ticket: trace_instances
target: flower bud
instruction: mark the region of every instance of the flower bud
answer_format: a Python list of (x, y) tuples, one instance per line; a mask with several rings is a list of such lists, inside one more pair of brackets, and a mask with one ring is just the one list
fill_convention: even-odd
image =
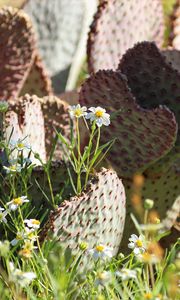
[(154, 201), (150, 199), (146, 199), (144, 202), (144, 207), (147, 211), (148, 210), (152, 209), (154, 205)]

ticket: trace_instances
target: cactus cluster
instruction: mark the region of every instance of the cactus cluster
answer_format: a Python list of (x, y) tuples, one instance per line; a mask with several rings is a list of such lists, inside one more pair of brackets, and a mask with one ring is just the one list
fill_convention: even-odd
[(95, 72), (101, 69), (116, 69), (120, 59), (124, 53), (136, 43), (142, 41), (155, 41), (158, 46), (162, 46), (163, 42), (164, 26), (162, 3), (160, 0), (149, 1), (143, 0), (132, 0), (128, 1), (124, 0), (109, 0), (111, 1), (103, 0), (99, 6), (90, 30), (87, 49), (89, 72)]

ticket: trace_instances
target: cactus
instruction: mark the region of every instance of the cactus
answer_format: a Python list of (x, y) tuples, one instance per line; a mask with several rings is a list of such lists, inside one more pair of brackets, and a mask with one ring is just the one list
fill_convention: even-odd
[[(33, 151), (38, 153), (43, 161), (46, 162), (49, 156), (52, 146), (54, 138), (55, 129), (62, 132), (67, 139), (70, 135), (70, 125), (69, 120), (68, 107), (66, 103), (54, 96), (48, 96), (43, 98), (39, 98), (36, 96), (29, 96), (28, 94), (20, 98), (9, 101), (9, 109), (6, 115), (6, 122), (7, 126), (6, 131), (6, 136), (7, 140), (11, 135), (11, 140), (16, 140), (19, 138), (23, 138), (27, 136), (27, 138), (32, 146)], [(57, 145), (54, 155), (54, 159), (59, 158), (57, 159), (62, 159), (62, 151), (61, 146)]]
[(180, 51), (173, 49), (165, 49), (167, 50), (163, 50), (162, 53), (165, 57), (168, 64), (169, 63), (172, 65), (173, 69), (178, 70), (176, 71), (180, 72)]
[(41, 97), (52, 93), (51, 82), (47, 75), (36, 48), (36, 42), (33, 28), (30, 20), (26, 14), (22, 11), (14, 8), (7, 7), (0, 10), (0, 23), (1, 51), (0, 59), (1, 69), (1, 88), (0, 97), (5, 100), (23, 95), (26, 93), (34, 93)]
[(113, 248), (113, 255), (117, 255), (123, 232), (125, 217), (125, 191), (122, 183), (115, 172), (110, 170), (102, 169), (97, 175), (89, 184), (88, 188), (81, 195), (73, 197), (68, 201), (64, 201), (62, 205), (56, 211), (51, 214), (49, 222), (46, 225), (41, 237), (43, 239), (48, 236), (55, 238), (61, 242), (66, 247), (68, 247), (73, 250), (73, 253), (77, 253), (78, 249), (78, 245), (82, 242), (86, 242), (89, 248), (92, 248), (100, 243), (109, 246)]
[(102, 106), (112, 113), (111, 121), (111, 125), (105, 128), (102, 138), (103, 143), (116, 136), (117, 141), (110, 151), (108, 157), (113, 166), (120, 176), (128, 178), (138, 171), (144, 171), (150, 165), (165, 155), (173, 147), (176, 137), (177, 130), (174, 115), (166, 107), (161, 107), (150, 110), (145, 110), (137, 105), (136, 101), (127, 85), (127, 81), (123, 75), (119, 72), (109, 71), (100, 71), (93, 75), (83, 84), (80, 94), (80, 102), (82, 105), (93, 106)]
[(16, 9), (10, 8), (5, 8), (0, 10), (0, 38), (1, 44), (0, 65), (1, 69), (0, 84), (0, 99), (8, 99), (12, 97), (16, 97), (19, 93), (21, 89), (33, 63), (35, 52), (34, 41), (34, 32), (30, 21), (27, 17), (23, 12)]
[[(132, 210), (131, 199), (133, 192), (132, 176), (137, 172), (143, 173), (145, 177), (145, 181), (142, 192), (142, 199), (151, 198), (155, 200), (155, 207), (160, 213), (160, 218), (164, 218), (167, 210), (171, 208), (174, 199), (180, 194), (179, 177), (179, 134), (177, 131), (177, 124), (179, 121), (179, 115), (178, 104), (180, 92), (179, 88), (180, 76), (177, 70), (173, 69), (172, 55), (164, 57), (153, 43), (144, 42), (136, 45), (125, 54), (120, 62), (117, 71), (100, 71), (93, 75), (84, 83), (80, 92), (80, 102), (82, 105), (95, 106), (99, 105), (105, 107), (111, 114), (111, 125), (105, 128), (102, 140), (104, 142), (111, 138), (116, 137), (117, 141), (110, 152), (108, 159), (117, 172), (119, 177), (123, 179), (127, 194), (127, 215), (125, 229), (126, 234), (121, 245), (121, 250), (127, 249), (127, 238), (135, 229), (130, 217)], [(156, 147), (160, 147), (158, 151)]]
[(32, 67), (25, 82), (21, 91), (20, 96), (27, 94), (35, 95), (39, 97), (47, 96), (52, 94), (52, 84), (50, 79), (44, 67), (44, 65), (41, 58), (40, 57), (38, 53), (35, 57), (35, 59)]
[(149, 1), (143, 0), (131, 0), (127, 1), (121, 0), (106, 0), (102, 1), (94, 18), (89, 35), (87, 50), (89, 70), (91, 72), (95, 72), (101, 69), (114, 69), (118, 66), (119, 60), (129, 47), (130, 49), (135, 43), (146, 40), (155, 41), (159, 47), (163, 44), (163, 36), (164, 32), (163, 15), (162, 4), (160, 0)]
[[(77, 69), (81, 66), (85, 56), (86, 40), (87, 32), (90, 21), (91, 23), (92, 16), (96, 7), (96, 0), (91, 1), (91, 5), (88, 0), (78, 0), (80, 1), (72, 0), (68, 1), (64, 0), (53, 0), (49, 2), (49, 0), (30, 0), (24, 5), (24, 9), (30, 16), (35, 26), (38, 37), (38, 45), (42, 56), (48, 70), (53, 79), (54, 89), (59, 93), (65, 88), (61, 86), (63, 80), (66, 85), (67, 76), (68, 78), (69, 69), (76, 55), (77, 60), (75, 62)], [(70, 71), (72, 77), (75, 70)], [(78, 60), (78, 66), (76, 63)], [(64, 81), (64, 76), (66, 77)], [(69, 86), (70, 88), (70, 81)]]

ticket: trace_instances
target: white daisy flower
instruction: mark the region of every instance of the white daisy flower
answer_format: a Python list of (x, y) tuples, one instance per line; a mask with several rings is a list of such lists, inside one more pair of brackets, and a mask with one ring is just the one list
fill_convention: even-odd
[(21, 232), (17, 232), (16, 238), (15, 238), (11, 241), (11, 245), (13, 246), (17, 245), (18, 242), (24, 240), (30, 240), (32, 242), (36, 241), (37, 237), (38, 237), (35, 232), (33, 228), (29, 229), (31, 228), (25, 227), (25, 230)]
[(116, 270), (115, 275), (119, 277), (124, 281), (130, 279), (135, 279), (136, 277), (136, 272), (135, 270), (131, 270), (124, 268), (122, 269), (120, 270), (122, 271), (117, 271)]
[(80, 104), (78, 104), (76, 105), (70, 106), (69, 109), (69, 113), (71, 118), (75, 118), (73, 117), (79, 118), (87, 115), (87, 108), (85, 106), (81, 107)]
[(7, 221), (6, 216), (8, 213), (4, 208), (0, 207), (0, 224), (2, 222), (7, 223)]
[(22, 166), (18, 163), (14, 163), (16, 164), (13, 164), (7, 167), (8, 166), (3, 166), (3, 167), (6, 171), (7, 174), (16, 173), (20, 173), (22, 169)]
[(24, 220), (24, 223), (27, 224), (28, 227), (35, 229), (39, 229), (40, 225), (40, 221), (35, 219), (28, 219)]
[(91, 112), (87, 114), (86, 118), (89, 119), (90, 119), (91, 122), (95, 121), (97, 126), (100, 127), (103, 125), (108, 126), (110, 125), (110, 115), (106, 113), (106, 110), (100, 107), (94, 108), (96, 107), (92, 107), (88, 109), (91, 111)]
[(10, 210), (14, 211), (20, 206), (24, 203), (30, 202), (29, 201), (27, 198), (27, 196), (22, 196), (20, 197), (14, 198), (13, 200), (7, 203), (7, 206), (8, 204)]
[(14, 246), (18, 244), (20, 240), (21, 241), (24, 240), (25, 236), (24, 231), (20, 232), (17, 232), (16, 238), (15, 238), (9, 243), (13, 246)]
[(97, 279), (95, 281), (95, 286), (103, 285), (104, 286), (111, 282), (112, 280), (112, 273), (108, 271), (102, 271), (104, 272), (99, 272), (97, 275)]
[(101, 259), (101, 258), (103, 259), (110, 258), (114, 255), (112, 255), (112, 251), (113, 249), (109, 247), (103, 246), (105, 245), (99, 244), (101, 245), (98, 245), (94, 248), (87, 251), (94, 259), (95, 260)]
[(14, 265), (11, 261), (9, 264), (10, 273), (9, 277), (10, 281), (11, 281), (17, 284), (17, 283), (22, 287), (24, 287), (28, 285), (36, 278), (36, 274), (33, 272), (24, 272), (21, 270), (17, 268), (16, 269)]
[(145, 252), (146, 248), (145, 245), (145, 241), (144, 236), (140, 235), (139, 237), (136, 235), (134, 234), (133, 233), (129, 239), (130, 243), (128, 244), (128, 248), (133, 249), (134, 254), (137, 255), (141, 253)]
[(10, 141), (10, 146), (17, 149), (18, 151), (22, 151), (26, 149), (30, 150), (31, 148), (31, 147), (26, 141), (25, 143), (25, 139), (19, 139), (16, 141)]

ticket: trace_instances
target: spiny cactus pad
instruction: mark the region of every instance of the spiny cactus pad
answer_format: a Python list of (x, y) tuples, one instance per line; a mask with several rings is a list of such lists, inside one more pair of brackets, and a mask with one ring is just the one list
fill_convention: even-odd
[(93, 106), (101, 106), (107, 109), (107, 113), (112, 113), (110, 126), (103, 128), (103, 132), (101, 142), (104, 143), (113, 138), (116, 137), (117, 139), (108, 156), (108, 158), (119, 175), (123, 177), (130, 177), (139, 170), (143, 171), (145, 169), (151, 164), (162, 157), (173, 147), (176, 137), (177, 130), (176, 123), (173, 113), (169, 111), (166, 107), (161, 107), (150, 110), (146, 110), (138, 106), (132, 94), (127, 85), (127, 81), (124, 76), (120, 72), (106, 71), (99, 71), (85, 82), (80, 92), (80, 102), (82, 105)]
[(89, 71), (94, 72), (100, 69), (114, 69), (118, 66), (119, 60), (128, 48), (132, 47), (135, 43), (146, 40), (155, 41), (159, 47), (163, 42), (164, 27), (163, 24), (163, 15), (162, 4), (160, 0), (149, 1), (145, 0), (103, 0), (100, 5), (91, 26), (91, 30), (89, 34), (88, 47), (87, 46)]
[[(66, 103), (54, 96), (48, 96), (43, 98), (39, 98), (35, 95), (31, 96), (27, 94), (20, 98), (10, 101), (9, 110), (6, 117), (6, 122), (8, 125), (6, 132), (7, 137), (9, 136), (14, 126), (14, 130), (11, 139), (16, 140), (23, 137), (24, 139), (27, 135), (29, 142), (32, 147), (33, 151), (39, 153), (41, 159), (45, 162), (49, 155), (52, 148), (53, 143), (55, 135), (55, 130), (60, 131), (67, 139), (70, 135), (70, 124), (68, 110), (68, 106)], [(58, 145), (54, 154), (54, 158), (60, 159), (62, 156), (62, 149)]]
[(6, 100), (12, 97), (17, 96), (22, 87), (24, 82), (33, 62), (34, 56), (34, 49), (35, 45), (34, 34), (31, 23), (27, 16), (21, 11), (11, 8), (4, 8), (0, 10), (0, 49), (1, 47), (0, 56), (0, 98)]
[(54, 75), (61, 71), (65, 69), (71, 64), (73, 56), (77, 46), (82, 24), (84, 10), (85, 8), (83, 0), (76, 1), (76, 0), (50, 0), (30, 0), (25, 4), (24, 9), (31, 17), (38, 35), (38, 42), (40, 50), (42, 57), (45, 62), (48, 69), (51, 73), (51, 75)]
[[(177, 123), (180, 124), (180, 74), (177, 70), (173, 69), (173, 64), (168, 64), (166, 59), (159, 51), (155, 44), (147, 42), (137, 44), (134, 48), (128, 50), (126, 54), (123, 57), (119, 65), (119, 69), (125, 74), (128, 80), (128, 84), (136, 98), (138, 102), (142, 107), (147, 108), (157, 107), (157, 105), (165, 105), (175, 113)], [(180, 150), (180, 129), (179, 131), (176, 143), (176, 147), (175, 151), (178, 153)]]
[[(43, 161), (46, 161), (45, 137), (44, 122), (43, 111), (42, 113), (41, 104), (36, 96), (32, 97), (28, 95), (17, 99), (9, 100), (9, 108), (6, 114), (6, 118), (5, 122), (7, 126), (5, 131), (7, 139), (11, 136), (11, 140), (17, 141), (19, 139), (23, 139), (26, 137), (25, 141), (29, 143), (32, 147), (33, 151), (38, 153)], [(13, 129), (13, 134), (12, 131)], [(12, 136), (11, 135), (12, 132)]]
[(101, 243), (105, 245), (113, 248), (113, 254), (116, 255), (118, 251), (123, 232), (125, 217), (125, 191), (122, 183), (115, 172), (110, 170), (102, 169), (102, 171), (98, 173), (96, 178), (91, 181), (86, 191), (79, 196), (75, 196), (68, 201), (64, 201), (62, 205), (58, 209), (58, 210), (52, 213), (43, 233), (44, 236), (48, 235), (58, 239), (65, 247), (69, 247), (76, 253), (78, 249), (78, 245), (82, 242), (86, 242), (89, 248), (92, 248)]
[(51, 81), (46, 71), (41, 59), (39, 55), (37, 54), (35, 58), (34, 62), (27, 78), (25, 82), (21, 91), (21, 95), (20, 96), (27, 94), (27, 93), (31, 95), (36, 95), (39, 97), (47, 96), (48, 95), (52, 94), (52, 86)]

